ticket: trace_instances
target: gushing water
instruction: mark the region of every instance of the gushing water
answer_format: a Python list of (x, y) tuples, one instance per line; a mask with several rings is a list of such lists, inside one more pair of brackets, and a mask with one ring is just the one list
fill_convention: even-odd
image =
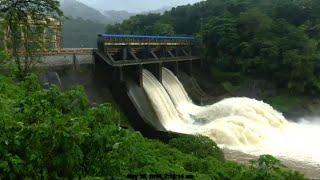
[(143, 74), (144, 88), (150, 99), (159, 119), (167, 130), (184, 133), (205, 135), (217, 142), (220, 146), (256, 155), (265, 154), (271, 154), (277, 156), (320, 164), (320, 152), (319, 154), (320, 144), (317, 140), (320, 139), (320, 126), (313, 123), (308, 123), (304, 122), (298, 123), (292, 123), (286, 120), (283, 115), (275, 110), (269, 105), (261, 101), (247, 98), (228, 98), (209, 106), (198, 106), (193, 103), (179, 80), (170, 70), (163, 68), (163, 85), (149, 72), (144, 69)]
[(190, 118), (206, 108), (195, 105), (189, 97), (183, 86), (176, 76), (169, 70), (165, 68), (162, 68), (162, 75), (163, 81), (162, 83), (172, 100), (175, 105), (175, 106), (179, 112), (188, 118)]
[(191, 119), (185, 118), (184, 119), (183, 114), (179, 114), (174, 105), (168, 94), (164, 88), (161, 84), (153, 75), (153, 74), (146, 70), (143, 70), (143, 86), (150, 99), (151, 103), (153, 106), (159, 119), (164, 127), (168, 130), (171, 131), (183, 133), (192, 133), (193, 129), (193, 127), (189, 125), (188, 121), (192, 120)]

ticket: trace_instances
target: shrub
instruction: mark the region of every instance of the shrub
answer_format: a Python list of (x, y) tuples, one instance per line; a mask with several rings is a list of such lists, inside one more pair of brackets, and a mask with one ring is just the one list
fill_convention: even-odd
[(296, 171), (292, 171), (288, 169), (283, 165), (281, 163), (279, 160), (270, 155), (261, 155), (258, 160), (255, 160), (251, 161), (250, 170), (251, 170), (253, 175), (252, 174), (253, 179), (267, 180), (272, 179), (278, 179), (299, 180), (303, 180), (305, 179), (303, 175)]
[(194, 155), (195, 156), (201, 158), (207, 158), (211, 156), (217, 159), (222, 161), (224, 160), (224, 156), (221, 150), (214, 141), (213, 141), (207, 137), (203, 136), (180, 136), (182, 137), (175, 138), (171, 140), (170, 139), (169, 145), (176, 148), (182, 152)]

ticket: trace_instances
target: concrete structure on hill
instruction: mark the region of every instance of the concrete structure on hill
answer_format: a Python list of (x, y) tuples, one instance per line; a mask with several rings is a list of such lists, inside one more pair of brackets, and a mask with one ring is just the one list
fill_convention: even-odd
[[(63, 24), (58, 20), (52, 18), (48, 18), (45, 20), (40, 20), (36, 21), (29, 18), (29, 23), (31, 27), (31, 31), (35, 31), (39, 30), (43, 32), (38, 34), (41, 36), (41, 44), (43, 48), (41, 51), (44, 52), (59, 52), (62, 48), (62, 37), (61, 33)], [(4, 29), (3, 42), (4, 49), (9, 52), (12, 51), (10, 45), (10, 41), (9, 39), (10, 35), (10, 31), (11, 31), (9, 27), (5, 27)], [(24, 53), (24, 46), (22, 46), (20, 51), (22, 52), (20, 53)], [(22, 33), (20, 38), (24, 39), (25, 35)], [(23, 28), (22, 24), (20, 27)]]

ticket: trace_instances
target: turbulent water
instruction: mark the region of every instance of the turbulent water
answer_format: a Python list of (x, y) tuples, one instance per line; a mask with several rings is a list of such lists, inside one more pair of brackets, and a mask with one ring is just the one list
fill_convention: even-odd
[(180, 113), (176, 110), (175, 106), (172, 101), (168, 94), (162, 85), (153, 75), (153, 74), (146, 70), (143, 70), (143, 85), (145, 90), (148, 95), (151, 102), (155, 110), (158, 117), (162, 124), (166, 129), (166, 130), (183, 133), (193, 133), (193, 126), (194, 125), (190, 124), (191, 118), (188, 119), (180, 117), (184, 115)]
[(318, 153), (320, 146), (318, 139), (320, 139), (320, 125), (315, 123), (317, 121), (303, 120), (299, 123), (293, 123), (286, 120), (283, 115), (275, 110), (269, 105), (261, 101), (247, 98), (228, 98), (209, 106), (196, 106), (189, 97), (181, 83), (178, 79), (170, 70), (163, 68), (162, 73), (163, 75), (162, 84), (147, 70), (143, 70), (143, 82), (144, 88), (152, 104), (160, 121), (167, 130), (182, 133), (206, 135), (215, 141), (222, 147), (237, 150), (254, 155), (265, 154), (271, 154), (279, 157), (298, 160), (315, 164), (320, 165), (320, 153)]

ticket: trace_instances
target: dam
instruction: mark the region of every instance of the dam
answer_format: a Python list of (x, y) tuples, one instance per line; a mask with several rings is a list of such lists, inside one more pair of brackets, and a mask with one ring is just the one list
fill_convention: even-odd
[[(243, 97), (228, 98), (214, 104), (200, 105), (194, 98), (190, 98), (187, 92), (188, 88), (194, 88), (180, 82), (185, 83), (179, 74), (183, 73), (190, 78), (196, 73), (205, 69), (205, 65), (200, 55), (196, 40), (192, 37), (186, 36), (175, 37), (167, 36), (110, 35), (106, 34), (98, 36), (98, 49), (85, 50), (81, 56), (73, 50), (69, 56), (57, 54), (62, 59), (60, 64), (71, 64), (73, 69), (77, 69), (81, 64), (80, 73), (75, 73), (71, 79), (67, 73), (66, 81), (62, 79), (63, 87), (70, 87), (70, 79), (76, 80), (74, 84), (82, 84), (92, 78), (99, 82), (99, 86), (93, 94), (97, 92), (108, 95), (121, 108), (133, 129), (139, 131), (146, 137), (166, 141), (180, 134), (204, 135), (214, 140), (221, 148), (231, 150), (232, 154), (239, 152), (256, 156), (263, 154), (271, 154), (283, 160), (292, 160), (320, 168), (320, 159), (316, 142), (320, 137), (320, 126), (315, 124), (303, 122), (294, 123), (288, 120), (280, 113), (264, 102)], [(56, 66), (56, 58), (51, 57), (46, 63)], [(98, 95), (93, 102), (101, 103), (106, 102)], [(84, 71), (86, 64), (90, 64), (88, 70)], [(305, 142), (303, 146), (295, 142)], [(90, 84), (88, 94), (90, 98)], [(199, 90), (199, 85), (195, 84)]]
[(166, 134), (167, 130), (159, 119), (144, 88), (144, 84), (148, 82), (145, 76), (146, 71), (150, 72), (160, 83), (163, 77), (162, 68), (164, 67), (169, 69), (176, 74), (181, 70), (191, 76), (193, 67), (196, 66), (201, 66), (201, 59), (194, 38), (189, 36), (152, 36), (130, 35), (113, 35), (103, 34), (98, 36), (98, 49), (93, 51), (94, 62), (95, 66), (95, 72), (100, 80), (99, 81), (107, 83), (110, 88), (114, 98), (129, 118), (134, 129), (141, 131), (145, 136), (152, 137), (160, 137)]
[[(93, 51), (95, 66), (95, 72), (100, 79), (108, 85), (116, 101), (125, 113), (134, 129), (139, 131), (144, 135), (150, 138), (156, 138), (165, 141), (180, 133), (184, 134), (201, 135), (207, 136), (214, 140), (220, 147), (243, 152), (252, 155), (271, 154), (284, 159), (293, 159), (318, 165), (320, 164), (320, 158), (314, 147), (317, 140), (320, 136), (319, 132), (320, 127), (288, 121), (282, 114), (269, 105), (261, 101), (244, 97), (228, 98), (214, 104), (203, 106), (194, 103), (177, 77), (178, 71), (183, 71), (191, 77), (193, 68), (203, 66), (194, 38), (190, 37), (174, 37), (123, 35), (99, 35), (98, 50)], [(305, 147), (301, 147), (296, 141), (305, 143)]]

